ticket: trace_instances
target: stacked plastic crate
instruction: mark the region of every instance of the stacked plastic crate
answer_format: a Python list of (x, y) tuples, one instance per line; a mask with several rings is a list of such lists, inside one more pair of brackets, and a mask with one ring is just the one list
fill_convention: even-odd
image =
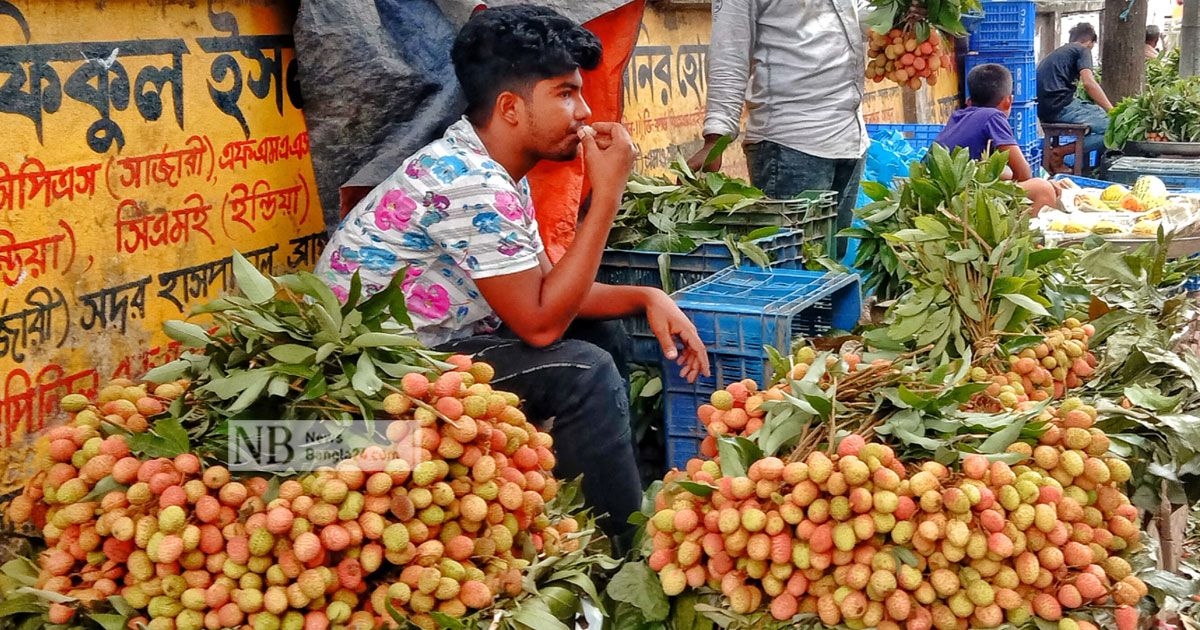
[(1028, 0), (998, 0), (982, 2), (984, 17), (970, 38), (970, 51), (964, 60), (965, 72), (969, 73), (974, 67), (988, 63), (995, 63), (1006, 67), (1013, 76), (1013, 102), (1010, 120), (1016, 139), (1024, 155), (1036, 172), (1040, 168), (1042, 155), (1042, 140), (1038, 137), (1036, 61), (1034, 50), (1036, 3)]

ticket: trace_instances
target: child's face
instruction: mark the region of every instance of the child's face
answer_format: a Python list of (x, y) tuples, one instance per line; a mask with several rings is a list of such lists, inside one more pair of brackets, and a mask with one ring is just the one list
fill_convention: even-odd
[(997, 109), (1001, 110), (1006, 116), (1010, 114), (1013, 101), (1012, 94), (1002, 99), (1000, 103), (997, 105)]

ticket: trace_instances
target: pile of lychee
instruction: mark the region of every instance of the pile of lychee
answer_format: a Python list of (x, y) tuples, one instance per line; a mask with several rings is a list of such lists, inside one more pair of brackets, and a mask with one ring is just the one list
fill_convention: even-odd
[[(1134, 606), (1147, 590), (1122, 555), (1139, 547), (1137, 512), (1121, 489), (1130, 476), (1128, 464), (1106, 454), (1109, 440), (1091, 426), (1096, 410), (1073, 398), (1043, 416), (1050, 425), (1037, 444), (1017, 443), (1008, 449), (1025, 457), (1014, 465), (967, 454), (958, 472), (932, 461), (906, 467), (888, 446), (851, 435), (842, 439), (833, 453), (818, 450), (784, 459), (769, 457), (753, 462), (745, 476), (726, 477), (717, 460), (692, 459), (685, 470), (668, 473), (648, 525), (650, 567), (659, 573), (664, 592), (672, 596), (704, 585), (721, 592), (734, 612), (746, 614), (767, 610), (774, 619), (787, 620), (801, 613), (816, 614), (824, 624), (863, 628), (924, 630), (997, 627), (1007, 622), (1020, 625), (1034, 616), (1075, 628), (1095, 628), (1088, 615), (1088, 605), (1114, 606), (1119, 630), (1133, 629), (1137, 616)], [(709, 491), (679, 480), (712, 486)]]
[(931, 30), (928, 40), (920, 41), (915, 31), (908, 28), (893, 28), (887, 34), (869, 30), (868, 64), (865, 77), (877, 82), (889, 79), (902, 86), (915, 90), (919, 89), (923, 80), (930, 85), (937, 85), (939, 70), (953, 68), (953, 58), (945, 46), (943, 39), (937, 30)]
[(235, 478), (221, 465), (207, 465), (187, 452), (171, 458), (140, 458), (131, 453), (126, 436), (108, 431), (109, 424), (143, 431), (170, 399), (184, 394), (184, 383), (161, 384), (152, 395), (129, 381), (116, 381), (101, 390), (97, 404), (73, 394), (61, 405), (74, 416), (68, 425), (51, 429), (39, 440), (39, 472), (4, 513), (11, 520), (40, 526), (48, 548), (39, 558), (39, 588), (73, 597), (75, 602), (51, 605), (50, 622), (67, 623), (81, 607), (121, 594), (153, 630), (189, 630), (249, 627), (262, 630), (391, 625), (390, 607), (422, 628), (438, 628), (431, 612), (457, 617), (491, 606), (498, 595), (520, 593), (527, 546), (551, 554), (578, 549), (578, 522), (570, 517), (551, 522), (544, 505), (557, 494), (551, 438), (526, 421), (515, 396), (490, 389), (491, 366), (452, 356), (457, 369), (430, 379), (418, 372), (404, 376), (400, 389), (385, 400), (387, 444), (368, 447), (357, 457), (272, 487), (264, 477)]
[(1006, 409), (1017, 409), (1021, 403), (1063, 398), (1068, 390), (1079, 387), (1094, 374), (1097, 359), (1089, 349), (1089, 339), (1096, 332), (1092, 324), (1082, 324), (1077, 319), (1068, 318), (1061, 327), (1048, 332), (1043, 342), (1027, 348), (1007, 358), (1007, 371), (991, 370), (981, 366), (972, 369), (971, 377), (974, 382), (991, 384), (974, 402), (975, 408)]

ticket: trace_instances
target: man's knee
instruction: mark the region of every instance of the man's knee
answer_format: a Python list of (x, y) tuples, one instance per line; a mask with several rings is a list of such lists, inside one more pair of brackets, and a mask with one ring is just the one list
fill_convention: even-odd
[(580, 340), (566, 339), (553, 346), (554, 350), (547, 355), (546, 359), (548, 363), (560, 364), (564, 367), (566, 384), (575, 391), (585, 391), (595, 393), (623, 391), (624, 385), (613, 355), (607, 350), (594, 343)]
[(1019, 184), (1033, 204), (1033, 209), (1035, 212), (1043, 207), (1054, 206), (1057, 200), (1057, 194), (1053, 185), (1047, 180), (1035, 177), (1024, 181)]

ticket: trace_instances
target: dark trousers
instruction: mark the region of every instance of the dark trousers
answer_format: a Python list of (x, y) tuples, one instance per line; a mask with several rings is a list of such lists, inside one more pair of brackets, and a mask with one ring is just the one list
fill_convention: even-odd
[[(806, 190), (832, 190), (838, 194), (837, 226), (839, 230), (850, 227), (864, 165), (864, 158), (852, 159), (830, 159), (817, 157), (770, 141), (762, 141), (744, 145), (751, 183), (764, 191), (770, 199), (789, 199)], [(837, 260), (845, 256), (846, 238), (837, 238)]]
[(532, 423), (552, 433), (557, 462), (555, 476), (568, 481), (582, 474), (584, 499), (599, 517), (599, 524), (612, 539), (617, 554), (627, 551), (633, 531), (627, 518), (640, 508), (641, 488), (632, 437), (627, 382), (629, 339), (619, 321), (576, 321), (560, 341), (541, 349), (526, 344), (505, 328), (493, 335), (478, 335), (441, 346), (440, 350), (466, 354), (491, 365), (497, 370), (491, 384), (495, 389), (514, 393), (522, 398), (525, 412)]

